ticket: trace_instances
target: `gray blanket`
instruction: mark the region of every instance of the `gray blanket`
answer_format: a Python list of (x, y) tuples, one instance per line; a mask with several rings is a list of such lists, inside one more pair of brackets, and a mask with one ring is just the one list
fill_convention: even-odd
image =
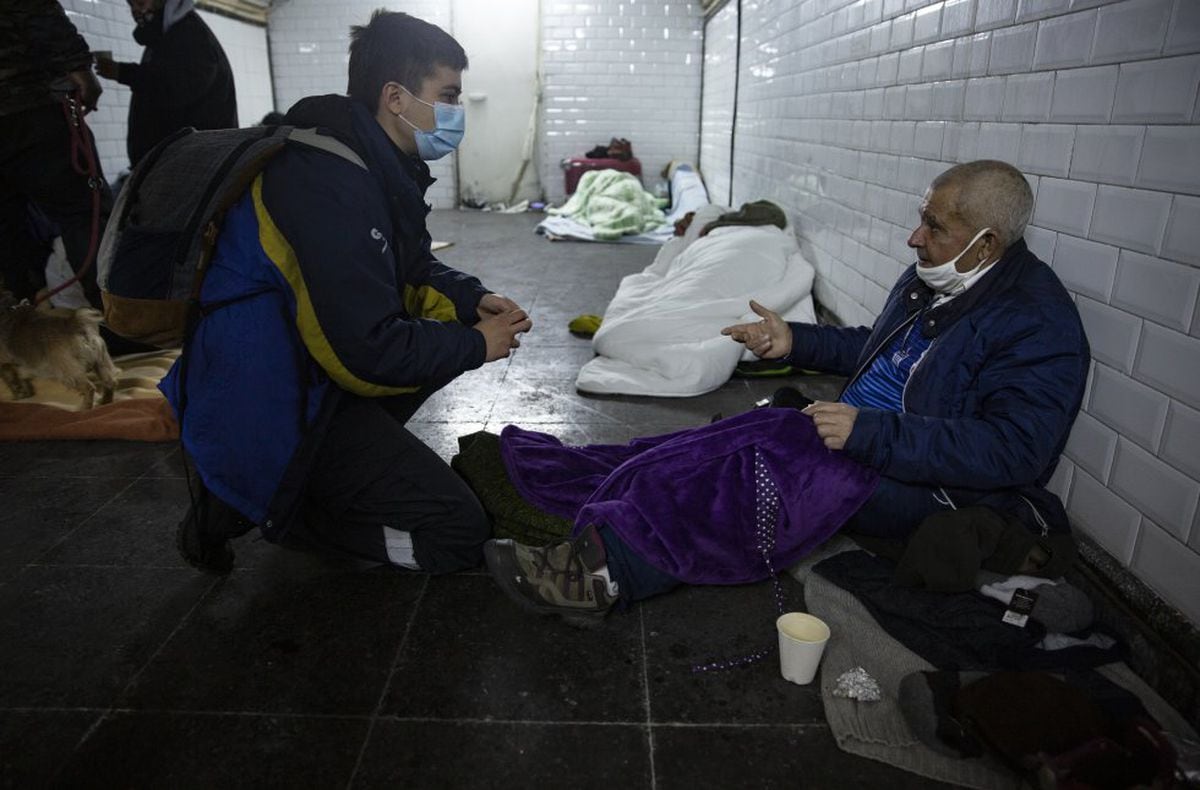
[[(832, 630), (821, 667), (821, 691), (828, 724), (840, 748), (936, 780), (976, 788), (1022, 788), (1021, 778), (993, 758), (957, 759), (942, 755), (923, 744), (910, 730), (897, 703), (897, 692), (901, 678), (911, 673), (935, 668), (884, 632), (856, 597), (809, 570), (818, 561), (840, 550), (857, 547), (840, 536), (791, 570), (794, 577), (803, 582), (808, 611), (824, 620)], [(1195, 741), (1196, 735), (1185, 720), (1122, 662), (1099, 668), (1100, 673), (1135, 694), (1169, 735)], [(856, 666), (862, 666), (879, 682), (884, 696), (881, 702), (867, 703), (832, 696), (837, 676)]]

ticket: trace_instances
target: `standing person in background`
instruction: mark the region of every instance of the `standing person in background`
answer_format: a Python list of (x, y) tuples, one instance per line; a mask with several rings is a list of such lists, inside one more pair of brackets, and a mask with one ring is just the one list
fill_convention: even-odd
[(211, 30), (194, 9), (194, 0), (127, 0), (137, 25), (133, 36), (145, 49), (140, 63), (119, 63), (107, 58), (97, 59), (97, 71), (101, 76), (129, 86), (132, 91), (128, 122), (127, 149), (132, 168), (159, 142), (181, 128), (212, 129), (235, 128), (238, 124), (234, 79), (226, 55)]
[[(0, 0), (0, 251), (0, 277), (18, 299), (31, 298), (44, 286), (48, 248), (31, 230), (28, 207), (33, 203), (59, 228), (71, 268), (78, 273), (87, 260), (95, 223), (101, 233), (111, 208), (111, 195), (101, 172), (95, 146), (84, 128), (75, 146), (67, 101), (73, 96), (80, 116), (95, 108), (102, 90), (92, 71), (89, 48), (56, 0)], [(101, 304), (94, 267), (89, 265), (81, 280), (88, 301), (98, 308)], [(90, 154), (95, 170), (90, 176), (84, 164)]]

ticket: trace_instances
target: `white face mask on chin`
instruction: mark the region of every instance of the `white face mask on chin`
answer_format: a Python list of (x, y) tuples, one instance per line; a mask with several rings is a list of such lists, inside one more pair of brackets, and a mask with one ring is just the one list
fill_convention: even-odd
[(975, 275), (986, 261), (981, 261), (968, 272), (959, 272), (955, 267), (959, 259), (970, 250), (977, 241), (990, 231), (990, 226), (979, 231), (963, 250), (951, 260), (943, 264), (934, 266), (924, 266), (918, 261), (916, 268), (917, 276), (938, 294), (954, 295), (965, 289), (966, 281)]

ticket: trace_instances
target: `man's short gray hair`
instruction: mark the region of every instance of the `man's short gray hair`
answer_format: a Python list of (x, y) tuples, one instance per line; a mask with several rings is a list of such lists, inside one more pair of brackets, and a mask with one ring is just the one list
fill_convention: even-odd
[(1006, 248), (1022, 237), (1033, 208), (1033, 197), (1031, 188), (1019, 170), (1006, 162), (995, 160), (978, 160), (953, 166), (936, 177), (931, 184), (931, 189), (953, 185), (959, 187), (955, 208), (959, 218), (975, 231), (988, 226), (997, 233), (1002, 247)]

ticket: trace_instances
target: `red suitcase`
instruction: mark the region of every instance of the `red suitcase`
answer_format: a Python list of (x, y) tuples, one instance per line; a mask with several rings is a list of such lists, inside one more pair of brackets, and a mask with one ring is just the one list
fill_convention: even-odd
[(614, 169), (630, 173), (640, 180), (642, 172), (640, 162), (636, 157), (626, 160), (606, 158), (573, 157), (563, 160), (562, 165), (564, 172), (566, 195), (570, 195), (574, 193), (583, 174), (590, 171), (608, 169)]

